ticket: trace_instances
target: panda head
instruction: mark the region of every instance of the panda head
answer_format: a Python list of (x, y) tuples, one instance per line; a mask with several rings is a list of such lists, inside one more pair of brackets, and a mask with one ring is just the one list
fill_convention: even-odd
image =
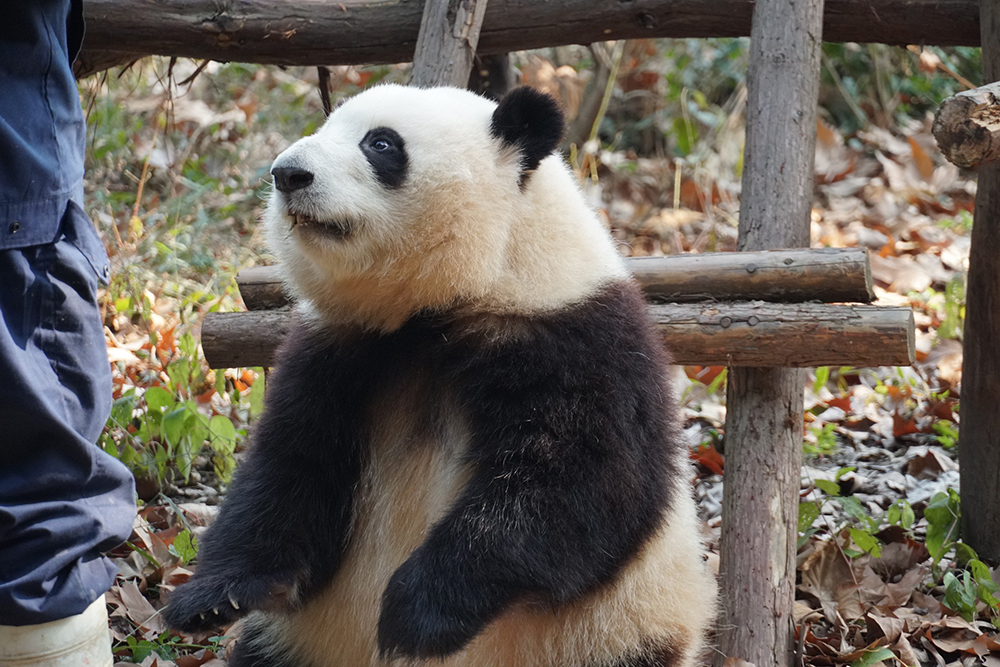
[(558, 220), (590, 215), (570, 173), (555, 154), (565, 126), (559, 106), (551, 97), (525, 87), (514, 90), (497, 104), (464, 90), (453, 88), (422, 89), (383, 84), (341, 103), (317, 133), (297, 141), (273, 162), (274, 189), (265, 216), (268, 239), (294, 294), (332, 322), (352, 321), (376, 328), (393, 328), (418, 310), (447, 307), (462, 302), (504, 304), (516, 310), (519, 296), (532, 291), (524, 274), (525, 262), (543, 261), (545, 239), (560, 234)]

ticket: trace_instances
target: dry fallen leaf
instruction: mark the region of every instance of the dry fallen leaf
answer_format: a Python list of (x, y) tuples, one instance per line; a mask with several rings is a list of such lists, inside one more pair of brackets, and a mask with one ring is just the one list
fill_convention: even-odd
[(907, 473), (917, 479), (936, 479), (943, 472), (958, 470), (958, 464), (952, 459), (936, 448), (924, 447), (907, 464)]
[(133, 581), (125, 581), (119, 587), (119, 592), (127, 617), (138, 626), (150, 632), (157, 634), (166, 630), (166, 626), (159, 614), (146, 599)]
[(890, 644), (895, 643), (901, 636), (905, 628), (905, 622), (901, 619), (891, 616), (884, 616), (873, 613), (869, 613), (864, 616), (867, 625), (868, 635), (869, 639), (873, 640), (881, 637), (886, 639), (886, 642)]
[(812, 594), (819, 600), (826, 618), (831, 623), (837, 623), (839, 600), (857, 596), (856, 589), (846, 593), (841, 592), (841, 587), (853, 587), (854, 581), (850, 566), (846, 563), (846, 558), (834, 540), (829, 540), (818, 544), (816, 549), (802, 565), (802, 589)]

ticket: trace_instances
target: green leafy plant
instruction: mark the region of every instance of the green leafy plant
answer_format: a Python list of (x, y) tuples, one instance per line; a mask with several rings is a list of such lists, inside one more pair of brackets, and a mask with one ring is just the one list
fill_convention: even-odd
[(1000, 588), (991, 576), (987, 565), (975, 557), (967, 563), (966, 569), (956, 572), (944, 573), (943, 582), (945, 589), (944, 603), (968, 622), (973, 622), (978, 616), (978, 602), (984, 603), (990, 610), (995, 626), (1000, 615), (1000, 601), (996, 596)]
[(895, 654), (888, 648), (882, 647), (869, 650), (859, 659), (852, 662), (850, 667), (871, 667), (881, 662), (890, 661), (897, 661)]
[(827, 423), (820, 427), (809, 426), (809, 430), (815, 440), (814, 443), (807, 440), (803, 442), (803, 453), (808, 456), (829, 456), (836, 452), (838, 448), (838, 440), (835, 432), (836, 428), (836, 424), (832, 423)]
[(168, 632), (163, 632), (151, 639), (138, 639), (134, 636), (130, 635), (114, 646), (114, 652), (118, 658), (126, 658), (135, 663), (141, 663), (153, 654), (164, 660), (175, 660), (181, 656), (193, 650), (207, 649), (217, 654), (221, 653), (221, 643), (225, 636), (213, 636), (208, 638), (204, 644), (194, 644), (185, 642), (183, 638)]
[(198, 550), (198, 539), (188, 530), (182, 530), (174, 539), (169, 548), (170, 553), (179, 558), (182, 564), (187, 564), (194, 560), (197, 556)]
[(808, 538), (815, 534), (819, 530), (812, 525), (820, 515), (821, 509), (821, 503), (813, 501), (809, 502), (803, 502), (799, 504), (798, 517), (798, 535), (797, 548), (801, 548)]
[(174, 467), (185, 482), (190, 480), (193, 460), (201, 453), (207, 443), (214, 451), (213, 462), (216, 472), (224, 482), (228, 482), (235, 467), (234, 453), (240, 437), (231, 420), (219, 414), (210, 418), (200, 410), (193, 399), (183, 400), (163, 386), (149, 387), (140, 397), (131, 388), (114, 402), (107, 428), (100, 441), (105, 451), (122, 461), (136, 476), (153, 478), (161, 482), (169, 478), (169, 470)]
[(127, 648), (130, 653), (132, 661), (136, 663), (141, 663), (149, 656), (155, 654), (165, 660), (173, 660), (178, 656), (180, 648), (185, 647), (182, 638), (166, 632), (156, 637), (155, 642), (147, 639), (137, 639), (133, 636), (126, 637), (125, 642)]
[(948, 550), (956, 545), (958, 539), (961, 513), (958, 493), (950, 488), (947, 492), (939, 492), (932, 497), (923, 512), (928, 524), (926, 538), (926, 546), (936, 566)]
[(832, 502), (838, 505), (848, 518), (847, 522), (833, 528), (835, 533), (846, 528), (853, 544), (857, 549), (845, 548), (844, 553), (852, 558), (868, 553), (876, 557), (881, 556), (881, 544), (876, 536), (879, 529), (879, 521), (870, 515), (857, 498), (850, 496), (841, 496), (838, 482), (842, 477), (857, 468), (850, 466), (838, 470), (833, 481), (824, 479), (813, 480), (813, 484), (828, 497), (816, 501), (800, 503), (798, 519), (799, 547), (809, 537), (818, 531), (812, 525), (821, 513), (823, 502)]
[(939, 338), (961, 340), (964, 323), (966, 298), (965, 289), (965, 281), (963, 275), (957, 275), (948, 282), (945, 288), (944, 299), (944, 317), (936, 332)]
[(954, 423), (949, 420), (941, 419), (933, 423), (932, 428), (936, 435), (936, 439), (939, 444), (946, 449), (952, 449), (957, 445), (959, 432)]
[(830, 367), (825, 366), (815, 368), (815, 377), (813, 385), (813, 392), (818, 395), (822, 389), (826, 386), (830, 378)]
[(915, 514), (909, 502), (904, 499), (897, 499), (888, 508), (886, 517), (889, 524), (901, 527), (905, 530), (909, 531), (915, 523)]

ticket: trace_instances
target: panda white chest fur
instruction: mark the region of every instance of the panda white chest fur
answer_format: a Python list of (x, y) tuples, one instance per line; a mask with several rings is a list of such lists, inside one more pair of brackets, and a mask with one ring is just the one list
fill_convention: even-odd
[(554, 152), (563, 131), (563, 117), (552, 99), (526, 88), (513, 91), (497, 105), (462, 90), (377, 86), (345, 102), (317, 134), (294, 143), (272, 166), (276, 189), (266, 215), (268, 239), (301, 306), (299, 322), (283, 346), (251, 447), (217, 520), (203, 539), (197, 574), (174, 593), (165, 615), (180, 630), (204, 629), (250, 613), (231, 665), (239, 667), (323, 667), (397, 664), (462, 666), (641, 667), (694, 665), (714, 611), (715, 583), (704, 561), (690, 491), (685, 446), (679, 436), (660, 343), (609, 236), (585, 204), (571, 174)]

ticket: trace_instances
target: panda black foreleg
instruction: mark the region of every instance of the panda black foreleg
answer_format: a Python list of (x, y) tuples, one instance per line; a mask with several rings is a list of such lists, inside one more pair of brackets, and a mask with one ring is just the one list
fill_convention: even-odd
[(532, 600), (558, 608), (612, 580), (661, 524), (679, 455), (660, 345), (645, 322), (643, 301), (630, 285), (609, 288), (591, 301), (523, 325), (530, 333), (494, 341), (464, 343), (454, 335), (452, 376), (473, 430), (468, 456), (475, 472), (449, 513), (433, 527), (427, 539), (392, 576), (383, 597), (377, 640), (384, 656), (443, 657), (463, 647), (516, 600)]
[(188, 632), (219, 627), (254, 610), (287, 611), (294, 608), (330, 579), (338, 567), (350, 528), (354, 489), (360, 470), (359, 402), (364, 393), (357, 353), (343, 351), (327, 342), (313, 340), (306, 330), (298, 330), (289, 335), (267, 389), (266, 408), (254, 432), (246, 460), (242, 462), (217, 519), (201, 541), (196, 571), (192, 579), (174, 592), (164, 613), (169, 625)]

